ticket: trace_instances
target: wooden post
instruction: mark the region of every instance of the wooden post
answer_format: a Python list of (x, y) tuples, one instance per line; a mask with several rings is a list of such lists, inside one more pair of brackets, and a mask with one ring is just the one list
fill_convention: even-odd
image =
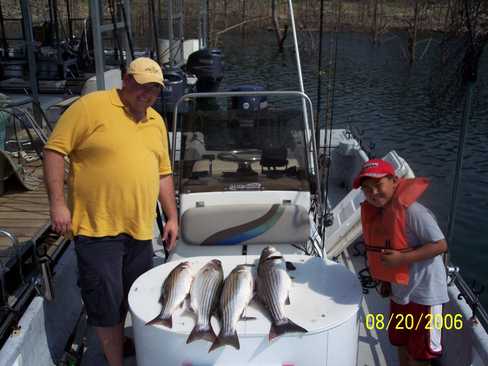
[(373, 43), (376, 44), (377, 44), (378, 40), (378, 10), (379, 0), (374, 0), (373, 20), (372, 28), (373, 38)]
[(272, 16), (273, 24), (277, 41), (278, 47), (282, 38), (282, 33), (280, 27), (277, 11), (276, 6), (276, 0), (272, 0), (271, 3), (272, 12)]
[(241, 9), (242, 15), (242, 20), (243, 24), (241, 27), (241, 34), (242, 38), (245, 38), (246, 30), (245, 22), (246, 18), (246, 0), (242, 0), (242, 11)]
[(419, 0), (415, 0), (414, 9), (414, 11), (413, 28), (410, 30), (408, 40), (408, 48), (410, 57), (409, 58), (409, 62), (411, 65), (415, 63), (416, 57), (416, 47), (418, 28), (420, 9), (419, 4)]

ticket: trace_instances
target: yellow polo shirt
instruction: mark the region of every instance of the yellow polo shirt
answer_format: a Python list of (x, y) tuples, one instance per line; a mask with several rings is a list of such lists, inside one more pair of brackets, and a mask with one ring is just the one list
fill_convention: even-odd
[(68, 204), (71, 210), (73, 234), (96, 237), (111, 236), (126, 233), (139, 240), (147, 240), (152, 238), (156, 204), (159, 192), (159, 179), (161, 175), (171, 174), (171, 167), (168, 154), (168, 145), (166, 129), (162, 118), (152, 107), (147, 110), (146, 119), (137, 123), (126, 110), (119, 97), (117, 90), (94, 92), (82, 97), (63, 113), (49, 139), (45, 147), (70, 157), (71, 165), (69, 184)]

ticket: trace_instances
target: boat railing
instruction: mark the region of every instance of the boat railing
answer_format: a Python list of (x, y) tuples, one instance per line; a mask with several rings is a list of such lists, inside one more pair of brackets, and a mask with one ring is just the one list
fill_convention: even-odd
[(11, 250), (4, 253), (0, 257), (0, 348), (4, 343), (9, 335), (18, 328), (18, 322), (34, 296), (41, 296), (48, 301), (54, 300), (54, 294), (53, 269), (68, 247), (70, 240), (59, 236), (52, 237), (49, 233), (49, 223), (41, 230), (39, 235), (25, 242), (19, 242), (16, 236), (7, 230), (0, 228), (0, 237), (5, 237), (12, 242)]
[(486, 331), (488, 329), (488, 313), (480, 301), (479, 296), (485, 290), (483, 285), (478, 285), (474, 282), (468, 284), (460, 272), (459, 267), (447, 265), (449, 280), (448, 286), (456, 285), (459, 291), (458, 300), (462, 300), (464, 299), (472, 311), (471, 318), (477, 318)]

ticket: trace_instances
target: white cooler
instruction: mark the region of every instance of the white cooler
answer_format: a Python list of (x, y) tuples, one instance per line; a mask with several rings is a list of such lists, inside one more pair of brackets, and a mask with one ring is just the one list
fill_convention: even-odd
[[(358, 345), (358, 312), (362, 297), (361, 286), (355, 275), (342, 265), (316, 257), (297, 255), (288, 255), (284, 258), (295, 265), (296, 270), (289, 273), (292, 278), (292, 286), (290, 292), (290, 305), (285, 305), (285, 314), (295, 323), (308, 330), (308, 333), (298, 333), (286, 334), (269, 342), (268, 337), (271, 322), (261, 306), (253, 301), (244, 314), (257, 320), (240, 320), (237, 327), (240, 345), (240, 350), (227, 346), (208, 352), (211, 345), (208, 341), (200, 340), (186, 344), (188, 336), (195, 324), (195, 320), (191, 313), (180, 311), (173, 316), (173, 329), (157, 325), (146, 326), (145, 323), (157, 316), (162, 309), (158, 301), (161, 291), (162, 283), (169, 273), (181, 261), (174, 261), (156, 267), (139, 277), (132, 286), (129, 295), (129, 304), (132, 318), (138, 366), (169, 365), (173, 366), (208, 365), (281, 365), (315, 366), (320, 365), (351, 366), (356, 365)], [(225, 277), (238, 264), (249, 263), (257, 263), (258, 256), (227, 256), (221, 258)], [(208, 261), (216, 257), (195, 257), (184, 259), (193, 263), (195, 273)], [(219, 321), (212, 316), (212, 325), (217, 336), (220, 329)]]

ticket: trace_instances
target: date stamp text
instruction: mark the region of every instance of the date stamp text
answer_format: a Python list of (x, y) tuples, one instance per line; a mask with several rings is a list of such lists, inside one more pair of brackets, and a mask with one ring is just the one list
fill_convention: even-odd
[(387, 330), (393, 327), (397, 330), (416, 330), (420, 329), (431, 330), (433, 329), (438, 330), (459, 330), (463, 329), (463, 318), (462, 314), (421, 314), (415, 317), (411, 314), (400, 314), (400, 313), (385, 315), (380, 313), (376, 314), (371, 313), (366, 315), (365, 320), (365, 326), (367, 330)]

